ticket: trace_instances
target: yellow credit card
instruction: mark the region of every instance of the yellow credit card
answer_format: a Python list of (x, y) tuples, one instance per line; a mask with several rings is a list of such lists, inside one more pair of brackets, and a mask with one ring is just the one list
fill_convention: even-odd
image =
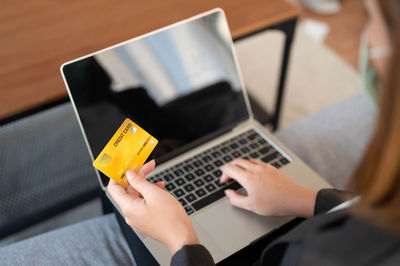
[(129, 119), (127, 118), (122, 124), (102, 151), (93, 163), (93, 166), (103, 173), (123, 186), (127, 188), (129, 184), (125, 172), (129, 169), (137, 172), (142, 166), (159, 141), (156, 139)]

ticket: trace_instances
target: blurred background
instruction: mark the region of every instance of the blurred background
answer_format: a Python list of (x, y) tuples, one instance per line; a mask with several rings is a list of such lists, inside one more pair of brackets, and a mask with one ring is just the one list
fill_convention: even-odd
[[(72, 1), (56, 0), (18, 1), (5, 0), (0, 13), (0, 148), (0, 246), (83, 220), (101, 215), (103, 211), (100, 198), (100, 188), (75, 117), (71, 108), (59, 68), (65, 62), (189, 17), (216, 7), (224, 8), (227, 17), (244, 80), (257, 110), (263, 110), (259, 118), (271, 129), (283, 128), (308, 115), (359, 92), (358, 83), (358, 53), (361, 35), (366, 19), (362, 0), (263, 0), (247, 1), (243, 0), (219, 1), (141, 1), (125, 0), (114, 2), (103, 0)], [(135, 78), (121, 75), (119, 79), (130, 84), (135, 84)], [(113, 60), (108, 57), (99, 60)], [(328, 7), (322, 2), (330, 2)]]

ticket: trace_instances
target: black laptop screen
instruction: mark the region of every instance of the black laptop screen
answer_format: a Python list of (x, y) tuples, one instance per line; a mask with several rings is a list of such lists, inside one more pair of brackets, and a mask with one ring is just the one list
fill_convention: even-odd
[(126, 117), (130, 118), (160, 141), (150, 158), (156, 158), (160, 162), (214, 133), (223, 130), (248, 118), (248, 113), (231, 48), (231, 37), (223, 14), (217, 11), (205, 16), (179, 24), (135, 40), (128, 41), (115, 47), (99, 52), (94, 55), (65, 65), (62, 70), (93, 156), (97, 156)]

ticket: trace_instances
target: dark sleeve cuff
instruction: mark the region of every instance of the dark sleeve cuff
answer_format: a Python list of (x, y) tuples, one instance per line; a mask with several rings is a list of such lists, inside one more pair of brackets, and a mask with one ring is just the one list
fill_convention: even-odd
[(171, 262), (171, 266), (189, 265), (204, 266), (215, 265), (215, 264), (211, 255), (207, 249), (204, 246), (200, 245), (185, 245), (178, 251), (172, 256)]
[(317, 194), (315, 206), (314, 211), (314, 215), (318, 215), (324, 213), (328, 211), (332, 208), (345, 201), (346, 199), (346, 192), (334, 189), (321, 189)]

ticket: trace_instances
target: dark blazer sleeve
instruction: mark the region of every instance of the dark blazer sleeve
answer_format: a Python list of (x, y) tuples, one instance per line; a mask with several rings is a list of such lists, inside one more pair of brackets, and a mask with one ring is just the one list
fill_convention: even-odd
[(215, 265), (215, 264), (211, 255), (207, 249), (204, 246), (200, 245), (185, 245), (178, 251), (172, 256), (171, 262), (171, 266), (179, 266), (183, 265), (188, 266), (192, 265), (201, 266), (206, 266)]
[(347, 192), (334, 189), (321, 189), (317, 194), (315, 206), (314, 211), (314, 215), (316, 215), (324, 213), (328, 211), (332, 208), (345, 201), (346, 199)]

